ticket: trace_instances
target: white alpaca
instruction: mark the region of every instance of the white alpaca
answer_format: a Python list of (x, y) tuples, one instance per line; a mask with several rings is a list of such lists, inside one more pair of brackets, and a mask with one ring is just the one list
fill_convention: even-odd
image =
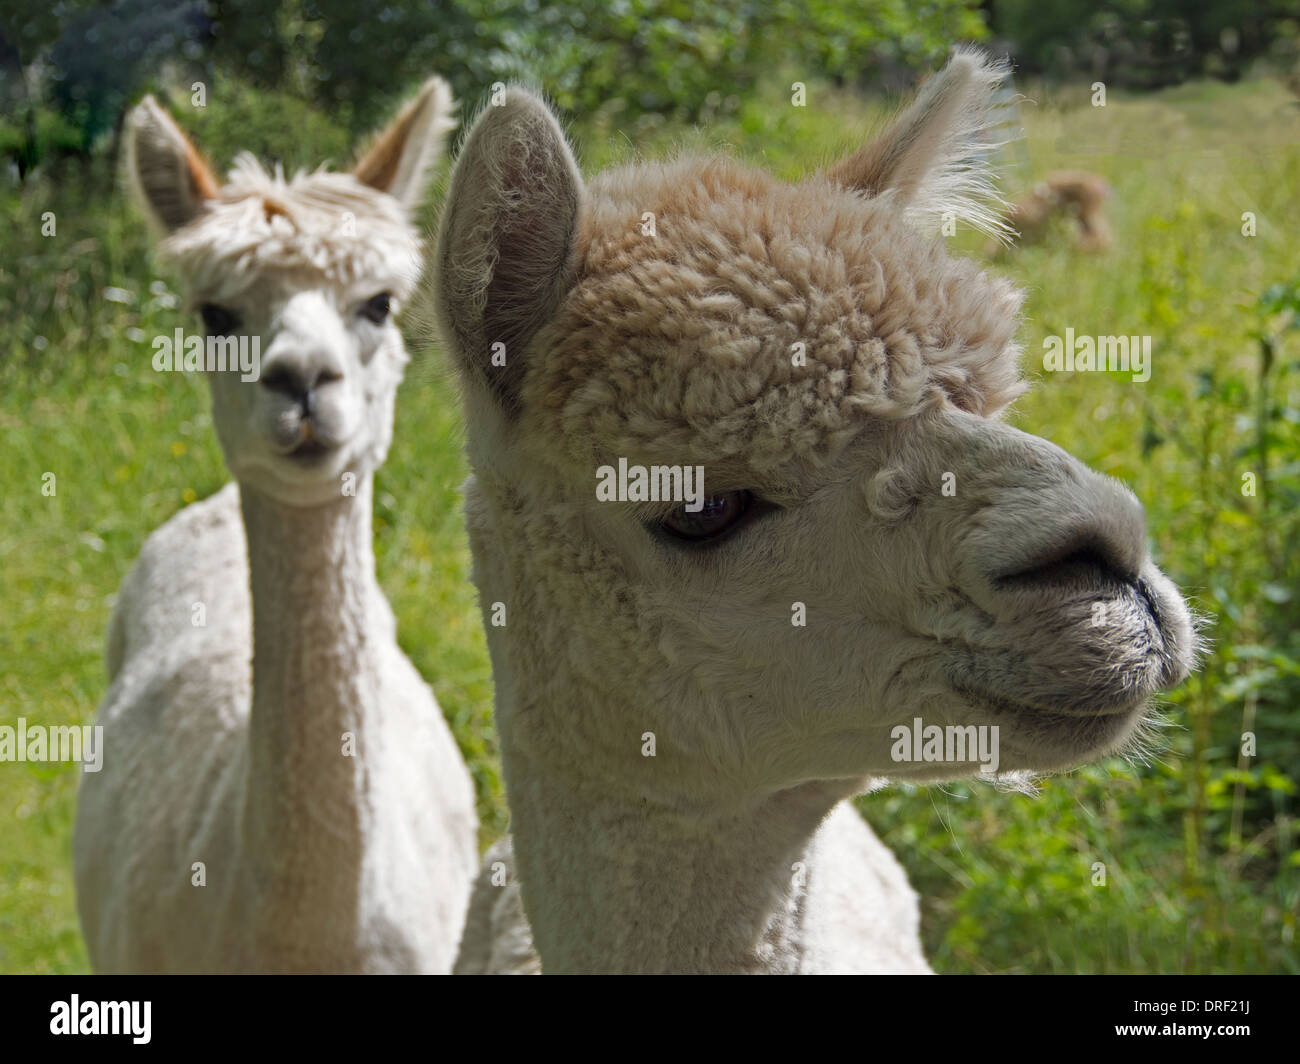
[(235, 484), (182, 511), (151, 535), (123, 586), (109, 629), (108, 663), (112, 686), (99, 714), (106, 749), (102, 772), (83, 777), (74, 844), (79, 911), (92, 962), (98, 971), (448, 972), (455, 956), (477, 858), (472, 782), (431, 692), (396, 643), (394, 618), (375, 577), (371, 524), (372, 477), (390, 445), (395, 395), (408, 357), (391, 315), (409, 295), (418, 272), (418, 240), (406, 212), (420, 197), (450, 121), (450, 90), (435, 77), (381, 136), (351, 174), (269, 175), (250, 157), (241, 157), (222, 189), (168, 115), (149, 97), (128, 118), (127, 163), (146, 210), (168, 235), (160, 249), (181, 271), (210, 335), (261, 342), (260, 379), (208, 366), (214, 421)]
[[(994, 416), (1018, 394), (1017, 292), (968, 261), (951, 258), (937, 238), (945, 212), (984, 228), (996, 226), (995, 197), (984, 165), (999, 71), (973, 53), (959, 53), (882, 136), (828, 171), (791, 186), (731, 161), (706, 158), (620, 168), (583, 183), (560, 128), (541, 100), (516, 89), (478, 118), (454, 171), (433, 268), (442, 331), (465, 384), (470, 464), (467, 518), (491, 654), (518, 881), (505, 846), (490, 854), (473, 900), (457, 971), (531, 970), (525, 911), (545, 972), (925, 972), (915, 898), (898, 864), (844, 800), (888, 779), (931, 782), (978, 772), (974, 750), (921, 761), (898, 745), (915, 722), (999, 739), (999, 773), (1056, 771), (1123, 746), (1141, 725), (1149, 695), (1186, 674), (1195, 642), (1180, 595), (1147, 557), (1142, 509), (1130, 493), (1047, 442), (1008, 427)], [(619, 502), (598, 498), (601, 466), (646, 467)], [(667, 493), (687, 485), (651, 467), (701, 467), (703, 508)]]

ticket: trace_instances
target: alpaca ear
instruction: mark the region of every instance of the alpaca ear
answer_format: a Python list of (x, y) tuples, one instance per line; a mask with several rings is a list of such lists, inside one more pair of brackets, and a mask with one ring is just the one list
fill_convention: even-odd
[(551, 319), (574, 282), (573, 258), (583, 187), (577, 164), (556, 119), (542, 100), (527, 91), (512, 87), (497, 104), (489, 105), (473, 125), (455, 166), (440, 225), (435, 262), (435, 298), (440, 322), (463, 375), (487, 387), (507, 414), (515, 412), (524, 365), (523, 353), (539, 329)]
[(204, 159), (166, 111), (150, 94), (133, 108), (126, 121), (126, 165), (131, 184), (147, 215), (165, 233), (186, 225), (206, 209), (206, 201), (217, 197), (218, 183)]
[(353, 175), (362, 183), (393, 196), (409, 208), (416, 206), (426, 191), (430, 174), (441, 156), (444, 136), (457, 124), (452, 117), (453, 101), (451, 89), (441, 77), (433, 76), (426, 81), (419, 92), (387, 127), (375, 136), (370, 147), (353, 168)]
[(1010, 72), (1005, 61), (995, 62), (977, 50), (958, 49), (944, 68), (924, 85), (916, 99), (877, 137), (851, 156), (830, 168), (826, 175), (838, 183), (873, 197), (890, 191), (912, 219), (936, 219), (947, 213), (992, 236), (1003, 237), (1010, 231), (1001, 219), (1006, 203), (997, 190), (989, 158), (995, 149), (1011, 140), (1009, 94), (1002, 90)]

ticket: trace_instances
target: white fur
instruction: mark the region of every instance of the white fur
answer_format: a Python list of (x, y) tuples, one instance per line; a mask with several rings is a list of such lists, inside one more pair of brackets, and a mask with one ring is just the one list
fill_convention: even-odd
[[(287, 182), (243, 157), (220, 192), (193, 150), (159, 106), (147, 99), (128, 121), (128, 161), (145, 208), (169, 233), (162, 250), (178, 264), (194, 301), (219, 303), (242, 318), (241, 331), (262, 340), (261, 380), (244, 382), (234, 373), (209, 373), (215, 425), (236, 484), (180, 512), (150, 536), (121, 590), (109, 629), (108, 660), (112, 685), (98, 715), (106, 743), (103, 770), (83, 777), (74, 842), (78, 905), (92, 962), (99, 972), (444, 972), (450, 969), (462, 927), (476, 856), (473, 790), (457, 747), (430, 690), (398, 647), (393, 616), (376, 579), (371, 539), (372, 478), (391, 441), (394, 401), (407, 356), (395, 324), (370, 322), (357, 312), (368, 298), (387, 289), (398, 304), (413, 284), (419, 241), (388, 187), (368, 187), (351, 175), (319, 173)], [(436, 78), (400, 120), (401, 161), (375, 171), (399, 174), (408, 201), (436, 155), (451, 98)], [(328, 447), (318, 458), (295, 458), (292, 449), (312, 440)], [(303, 398), (271, 385), (276, 376), (302, 383)]]
[[(1186, 674), (1195, 646), (1183, 601), (1147, 556), (1142, 508), (1125, 488), (995, 417), (1018, 392), (1017, 293), (906, 222), (912, 207), (961, 202), (986, 182), (968, 154), (994, 103), (994, 67), (963, 53), (882, 138), (830, 172), (793, 187), (734, 163), (705, 158), (618, 169), (582, 184), (558, 126), (541, 100), (517, 89), (477, 119), (453, 174), (433, 269), (442, 330), (465, 385), (470, 464), (466, 514), (485, 621), (502, 602), (506, 625), (486, 623), (514, 844), (506, 888), (481, 875), (458, 971), (530, 970), (518, 947), (525, 912), (544, 971), (743, 972), (924, 971), (915, 898), (898, 864), (843, 801), (890, 778), (922, 782), (974, 775), (976, 762), (896, 762), (892, 729), (913, 723), (998, 727), (1003, 774), (1056, 771), (1126, 745), (1141, 728), (1149, 695)], [(674, 505), (597, 501), (596, 468), (623, 458), (632, 464), (702, 464), (707, 494), (747, 489), (776, 508), (712, 547), (686, 548), (657, 530)], [(505, 367), (490, 362), (490, 344), (509, 334)], [(638, 229), (644, 211), (656, 215), (654, 238)], [(805, 606), (806, 626), (792, 625), (794, 604)], [(537, 261), (558, 264), (540, 284)]]

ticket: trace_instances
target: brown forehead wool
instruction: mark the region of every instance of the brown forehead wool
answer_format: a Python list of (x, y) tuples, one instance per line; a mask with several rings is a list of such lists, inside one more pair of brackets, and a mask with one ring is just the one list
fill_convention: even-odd
[[(673, 458), (706, 455), (715, 463), (734, 457), (750, 468), (829, 458), (871, 418), (905, 418), (943, 400), (979, 414), (995, 414), (1022, 392), (1014, 336), (1021, 298), (1009, 282), (984, 273), (971, 261), (951, 257), (938, 236), (922, 232), (901, 217), (889, 193), (870, 199), (819, 176), (793, 186), (731, 160), (683, 158), (674, 162), (610, 170), (590, 182), (578, 244), (578, 282), (558, 315), (538, 338), (523, 403), (540, 430), (590, 460), (609, 454)], [(654, 214), (654, 236), (641, 229), (645, 211)]]

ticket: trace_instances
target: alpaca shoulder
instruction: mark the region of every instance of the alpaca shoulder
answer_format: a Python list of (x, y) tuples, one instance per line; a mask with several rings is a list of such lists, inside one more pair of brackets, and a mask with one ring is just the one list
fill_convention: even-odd
[(150, 534), (121, 586), (110, 621), (106, 655), (108, 677), (114, 680), (128, 660), (144, 651), (154, 658), (164, 646), (174, 648), (180, 643), (208, 643), (229, 633), (251, 632), (251, 601), (248, 586), (248, 562), (237, 486), (232, 482), (208, 498), (184, 508)]

